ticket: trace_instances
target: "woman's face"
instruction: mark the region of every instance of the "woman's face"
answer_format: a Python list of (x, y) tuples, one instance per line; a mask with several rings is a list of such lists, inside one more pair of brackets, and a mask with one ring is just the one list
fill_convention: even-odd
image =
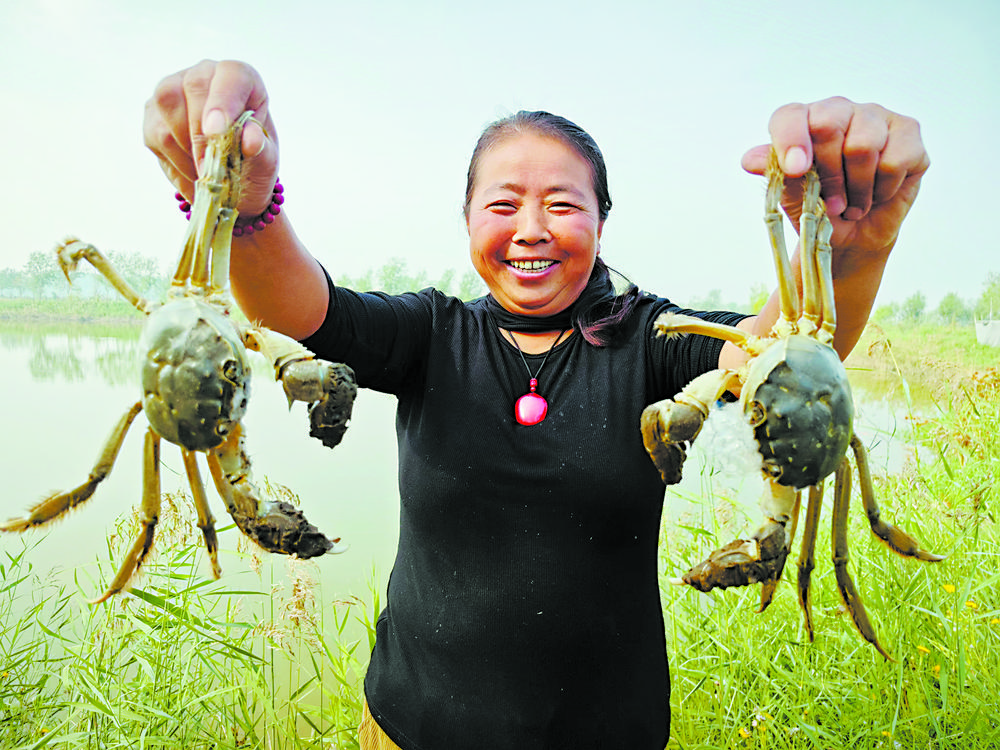
[(506, 309), (517, 314), (545, 316), (564, 311), (578, 298), (588, 281), (597, 256), (603, 226), (593, 185), (590, 164), (572, 148), (558, 139), (529, 132), (508, 137), (483, 154), (478, 167), (467, 219), (472, 263), (496, 300)]

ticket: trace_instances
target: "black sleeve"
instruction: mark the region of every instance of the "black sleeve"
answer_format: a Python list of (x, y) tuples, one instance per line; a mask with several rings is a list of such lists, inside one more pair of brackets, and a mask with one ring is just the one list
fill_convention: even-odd
[(676, 337), (657, 336), (654, 327), (656, 317), (665, 312), (669, 312), (697, 317), (713, 322), (735, 326), (749, 315), (726, 311), (700, 311), (682, 308), (664, 300), (664, 304), (656, 309), (646, 322), (650, 341), (648, 350), (653, 371), (659, 375), (653, 380), (659, 387), (655, 399), (672, 397), (685, 385), (701, 374), (718, 368), (718, 360), (724, 341), (716, 338), (700, 335), (688, 335)]
[(361, 293), (336, 286), (327, 273), (330, 295), (330, 300), (325, 318), (319, 329), (301, 343), (321, 358), (345, 363), (354, 369), (359, 386), (394, 394), (420, 376), (432, 326), (432, 290), (394, 295), (378, 292)]

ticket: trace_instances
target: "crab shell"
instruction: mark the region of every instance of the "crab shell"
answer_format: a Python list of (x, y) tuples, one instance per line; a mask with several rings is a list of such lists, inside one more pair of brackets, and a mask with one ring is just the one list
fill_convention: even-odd
[(806, 335), (793, 335), (777, 341), (751, 363), (743, 389), (744, 412), (754, 430), (754, 436), (763, 460), (762, 470), (781, 485), (799, 489), (815, 485), (837, 469), (853, 433), (853, 400), (846, 372), (837, 354), (830, 346)]
[(141, 350), (147, 352), (142, 365), (143, 408), (150, 425), (162, 438), (189, 450), (205, 451), (220, 445), (245, 413), (249, 394), (250, 368), (243, 342), (230, 319), (216, 308), (195, 298), (185, 297), (167, 303), (150, 314), (140, 340)]

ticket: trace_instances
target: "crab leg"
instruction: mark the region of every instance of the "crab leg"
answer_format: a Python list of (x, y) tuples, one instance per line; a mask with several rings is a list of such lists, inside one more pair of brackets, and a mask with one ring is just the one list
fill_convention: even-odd
[(941, 562), (944, 557), (923, 550), (914, 538), (897, 527), (881, 519), (880, 511), (875, 499), (867, 457), (867, 453), (863, 445), (856, 435), (852, 435), (850, 443), (858, 468), (862, 499), (872, 532), (892, 550), (903, 557), (913, 557), (919, 560), (929, 562)]
[(786, 247), (780, 203), (784, 185), (784, 176), (777, 159), (777, 155), (772, 148), (766, 170), (766, 175), (768, 183), (765, 201), (765, 221), (772, 250), (773, 260), (777, 275), (780, 306), (779, 318), (772, 331), (778, 335), (786, 335), (795, 332), (795, 324), (799, 317), (799, 302)]
[(185, 290), (190, 279), (195, 261), (195, 253), (204, 234), (207, 223), (207, 216), (209, 212), (208, 197), (202, 199), (202, 190), (200, 182), (196, 186), (196, 196), (191, 210), (192, 214), (188, 225), (183, 247), (178, 260), (174, 276), (171, 282), (171, 292), (175, 294), (182, 294)]
[(820, 195), (820, 181), (814, 169), (810, 169), (805, 178), (804, 192), (800, 224), (801, 262), (803, 293), (803, 309), (798, 325), (800, 333), (811, 335), (818, 331), (822, 310), (822, 293), (817, 262), (817, 231), (819, 224), (825, 217), (825, 211)]
[(851, 470), (846, 456), (836, 470), (836, 483), (834, 497), (832, 527), (832, 554), (837, 585), (844, 604), (861, 636), (874, 646), (885, 659), (894, 661), (880, 644), (863, 603), (847, 568), (849, 560), (847, 536), (848, 526), (848, 513), (851, 495)]
[[(178, 292), (183, 292), (189, 282), (194, 287), (201, 289), (206, 287), (209, 274), (209, 253), (217, 231), (217, 220), (221, 207), (221, 185), (203, 177), (196, 183), (196, 193), (185, 241), (172, 284), (172, 288)], [(206, 164), (209, 158), (207, 154)]]
[[(201, 175), (196, 184), (191, 220), (172, 285), (175, 290), (182, 291), (187, 284), (210, 293), (222, 291), (228, 284), (228, 258), (233, 226), (237, 217), (235, 209), (240, 193), (242, 156), (240, 143), (243, 125), (252, 117), (253, 112), (247, 111), (240, 116), (224, 137), (209, 139)], [(221, 251), (224, 256), (216, 269), (213, 260), (216, 251)], [(225, 279), (220, 278), (225, 271)]]
[(231, 139), (227, 148), (224, 178), (229, 186), (228, 194), (224, 198), (218, 216), (218, 225), (213, 238), (211, 252), (212, 253), (209, 294), (224, 294), (229, 287), (229, 275), (232, 234), (238, 215), (237, 207), (242, 189), (242, 176), (239, 171), (242, 164), (241, 139), (244, 126), (253, 116), (253, 111), (244, 111), (236, 121), (231, 131)]
[(810, 641), (814, 641), (810, 592), (810, 586), (811, 574), (815, 566), (815, 548), (824, 488), (822, 482), (809, 489), (808, 501), (800, 553), (798, 560), (798, 576), (797, 580), (799, 601), (803, 614), (807, 633)]
[(198, 527), (202, 530), (212, 569), (213, 578), (218, 579), (222, 573), (218, 560), (218, 544), (213, 515), (210, 510), (207, 497), (198, 467), (195, 452), (181, 448), (182, 456), (198, 518)]
[(817, 337), (820, 341), (831, 344), (836, 330), (837, 319), (836, 306), (832, 276), (832, 249), (830, 243), (833, 229), (828, 217), (824, 214), (817, 230), (816, 259), (822, 304), (822, 322)]
[(330, 540), (308, 521), (300, 510), (283, 501), (263, 500), (250, 475), (250, 463), (243, 446), (242, 428), (237, 426), (223, 444), (208, 453), (208, 463), (215, 484), (236, 524), (245, 535), (267, 551), (309, 558), (329, 553), (334, 554), (345, 551), (347, 546), (337, 544), (339, 538)]
[(771, 342), (748, 333), (739, 328), (704, 320), (700, 318), (677, 313), (663, 313), (657, 319), (654, 324), (658, 336), (667, 336), (689, 334), (699, 334), (728, 341), (739, 347), (753, 356), (759, 355), (767, 346)]
[(140, 529), (132, 547), (115, 577), (104, 594), (90, 602), (94, 604), (100, 603), (123, 590), (146, 558), (151, 548), (161, 506), (159, 459), (160, 437), (150, 428), (146, 434), (144, 446), (142, 509), (140, 519)]
[(787, 558), (796, 533), (801, 501), (801, 492), (796, 490), (794, 503), (788, 523), (785, 546), (780, 565), (778, 565), (772, 573), (771, 577), (762, 581), (762, 586), (760, 602), (758, 613), (763, 612), (771, 603), (784, 567), (784, 562)]
[(142, 408), (141, 402), (136, 402), (122, 417), (116, 425), (104, 446), (87, 480), (79, 486), (65, 493), (54, 493), (31, 508), (27, 517), (10, 519), (0, 523), (0, 531), (18, 532), (47, 523), (61, 516), (87, 500), (93, 495), (97, 487), (110, 473), (130, 426)]
[(148, 313), (157, 306), (139, 295), (120, 275), (99, 249), (75, 238), (69, 238), (57, 247), (57, 259), (61, 269), (69, 282), (71, 272), (75, 271), (80, 260), (86, 260), (102, 275), (109, 281), (114, 288), (140, 312)]
[(232, 233), (238, 214), (235, 209), (223, 208), (219, 211), (219, 219), (211, 250), (211, 269), (209, 277), (209, 294), (216, 295), (224, 293), (228, 290)]

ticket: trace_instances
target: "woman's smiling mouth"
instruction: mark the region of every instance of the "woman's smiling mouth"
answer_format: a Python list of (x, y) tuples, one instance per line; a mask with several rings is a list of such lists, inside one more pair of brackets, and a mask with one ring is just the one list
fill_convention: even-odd
[(518, 271), (529, 273), (544, 271), (557, 264), (557, 261), (551, 260), (512, 260), (505, 261), (506, 264)]

